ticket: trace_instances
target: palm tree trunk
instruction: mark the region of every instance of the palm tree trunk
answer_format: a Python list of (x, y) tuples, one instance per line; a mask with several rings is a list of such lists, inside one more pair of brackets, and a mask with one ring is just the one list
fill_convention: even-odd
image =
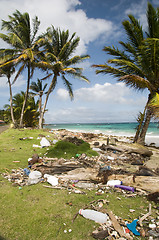
[(8, 76), (9, 89), (10, 93), (10, 105), (11, 113), (11, 117), (14, 127), (16, 127), (16, 123), (15, 122), (13, 108), (12, 95), (12, 90), (11, 86), (10, 77)]
[(20, 120), (20, 124), (19, 127), (22, 128), (23, 127), (23, 123), (24, 113), (25, 108), (28, 96), (30, 83), (30, 63), (28, 63), (28, 75), (27, 86), (27, 90), (26, 90), (23, 104), (21, 114)]
[(42, 106), (42, 95), (44, 94), (40, 93), (39, 100), (39, 116), (41, 116)]
[(147, 107), (146, 118), (144, 124), (142, 128), (142, 130), (138, 139), (137, 143), (141, 144), (142, 145), (146, 144), (145, 143), (146, 132), (147, 132), (150, 121), (152, 117), (152, 110), (148, 108)]
[(149, 102), (149, 100), (148, 100), (144, 109), (144, 111), (141, 118), (138, 126), (136, 132), (135, 136), (133, 141), (134, 143), (138, 141), (139, 137), (139, 136), (141, 132), (142, 127), (146, 112), (147, 107)]
[(41, 113), (39, 121), (39, 129), (42, 129), (43, 127), (43, 119), (45, 111), (49, 96), (53, 88), (55, 81), (56, 83), (57, 75), (55, 74), (49, 88), (48, 93), (47, 91), (45, 102), (42, 110)]

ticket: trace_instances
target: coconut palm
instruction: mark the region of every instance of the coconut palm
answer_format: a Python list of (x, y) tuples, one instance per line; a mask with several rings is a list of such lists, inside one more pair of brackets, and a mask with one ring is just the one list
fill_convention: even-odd
[(43, 87), (42, 82), (42, 80), (40, 80), (38, 79), (36, 84), (36, 82), (32, 82), (30, 86), (30, 89), (34, 92), (29, 92), (35, 96), (38, 95), (39, 97), (39, 113), (41, 116), (42, 102), (42, 97), (47, 86), (47, 82)]
[(45, 112), (46, 107), (50, 93), (53, 91), (56, 86), (58, 77), (61, 77), (68, 91), (71, 98), (72, 100), (73, 98), (73, 93), (72, 86), (71, 82), (67, 79), (67, 75), (68, 76), (89, 82), (87, 78), (81, 74), (83, 69), (78, 67), (74, 67), (74, 65), (79, 63), (88, 58), (90, 57), (88, 55), (82, 56), (77, 55), (73, 55), (78, 45), (80, 40), (79, 37), (75, 37), (75, 33), (73, 33), (70, 38), (69, 36), (69, 32), (68, 30), (64, 31), (59, 30), (61, 29), (55, 29), (52, 25), (51, 27), (47, 29), (46, 34), (44, 34), (45, 42), (44, 47), (45, 51), (45, 55), (41, 62), (40, 61), (39, 66), (50, 71), (48, 76), (53, 76), (51, 83), (47, 92), (45, 101), (41, 114), (39, 124), (39, 128), (42, 128), (44, 112)]
[[(39, 101), (35, 102), (35, 100), (33, 96), (29, 94), (28, 95), (28, 96), (25, 109), (24, 112), (24, 126), (29, 127), (33, 127), (38, 125), (38, 121), (39, 113), (38, 111)], [(16, 122), (19, 123), (20, 121), (21, 111), (22, 109), (25, 96), (25, 94), (22, 90), (21, 92), (13, 96), (13, 109)], [(10, 105), (6, 104), (4, 107), (6, 110), (6, 114), (10, 112)]]
[(152, 109), (154, 113), (155, 117), (159, 119), (159, 95), (157, 92), (152, 99), (149, 105)]
[(30, 80), (33, 74), (34, 66), (34, 62), (36, 62), (39, 51), (38, 47), (42, 40), (42, 39), (36, 37), (38, 30), (40, 22), (36, 16), (32, 21), (32, 28), (29, 14), (27, 13), (20, 13), (17, 9), (13, 14), (12, 16), (7, 16), (9, 17), (9, 21), (2, 20), (2, 30), (6, 30), (8, 34), (0, 34), (0, 38), (4, 40), (8, 45), (9, 43), (10, 48), (2, 49), (0, 49), (0, 56), (1, 62), (0, 67), (8, 66), (12, 63), (15, 67), (19, 66), (18, 71), (17, 73), (14, 81), (17, 81), (16, 80), (20, 74), (25, 68), (26, 66), (27, 70), (27, 86), (21, 114), (20, 123), (20, 127), (22, 127), (23, 123), (23, 119), (24, 111), (28, 95), (30, 83)]
[(149, 93), (148, 100), (146, 104), (146, 110), (144, 114), (144, 122), (139, 125), (141, 129), (137, 141), (144, 145), (145, 138), (149, 123), (153, 115), (152, 111), (149, 107), (149, 103), (154, 95), (159, 89), (159, 9), (155, 10), (152, 5), (148, 2), (147, 13), (148, 32), (144, 32), (138, 20), (132, 15), (128, 15), (129, 19), (122, 23), (126, 33), (128, 41), (127, 43), (120, 41), (119, 43), (123, 50), (113, 47), (104, 47), (104, 51), (115, 58), (108, 60), (108, 63), (100, 65), (92, 65), (97, 68), (96, 73), (110, 74), (117, 77), (117, 81), (121, 81), (125, 83), (128, 87), (139, 90), (149, 89)]
[(12, 89), (11, 84), (12, 86), (11, 81), (11, 76), (15, 71), (15, 67), (14, 69), (13, 65), (8, 65), (10, 66), (5, 66), (0, 69), (0, 77), (6, 76), (7, 77), (7, 81), (9, 85), (10, 99), (10, 111), (12, 122), (14, 127), (16, 127), (16, 123), (14, 117), (13, 109), (12, 98)]

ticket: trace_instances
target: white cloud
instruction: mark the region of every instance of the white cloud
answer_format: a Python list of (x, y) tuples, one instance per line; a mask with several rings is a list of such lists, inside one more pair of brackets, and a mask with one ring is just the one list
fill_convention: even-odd
[(109, 83), (106, 83), (102, 85), (100, 84), (95, 84), (93, 87), (89, 88), (82, 88), (75, 91), (75, 98), (92, 102), (96, 101), (100, 102), (111, 103), (125, 103), (127, 102), (126, 98), (129, 94), (130, 90), (126, 87), (124, 83), (117, 83), (113, 84)]
[(40, 0), (23, 0), (23, 5), (21, 0), (2, 0), (0, 3), (0, 13), (1, 19), (7, 20), (9, 14), (11, 15), (17, 9), (22, 12), (28, 12), (32, 19), (36, 15), (38, 16), (41, 22), (40, 28), (40, 32), (45, 32), (46, 28), (52, 25), (56, 27), (60, 27), (61, 30), (65, 29), (69, 29), (71, 33), (76, 32), (78, 37), (79, 36), (81, 40), (78, 49), (78, 54), (83, 54), (87, 52), (87, 46), (89, 43), (94, 41), (102, 35), (108, 36), (111, 35), (112, 31), (115, 31), (115, 27), (112, 22), (107, 20), (103, 19), (88, 18), (85, 12), (81, 9), (76, 9), (77, 6), (80, 6), (80, 1), (76, 0), (44, 0), (46, 1)]
[(131, 7), (124, 12), (127, 14), (131, 14), (138, 18), (140, 22), (140, 23), (143, 27), (143, 28), (145, 31), (147, 26), (146, 13), (147, 5), (147, 1), (143, 0), (142, 0), (137, 3), (131, 2), (133, 3), (129, 6)]
[[(14, 85), (11, 86), (14, 87), (18, 87), (16, 88), (23, 86), (25, 83), (25, 79), (24, 81), (23, 75), (20, 75), (14, 84)], [(0, 77), (0, 87), (3, 88), (9, 88), (8, 81), (7, 82), (7, 77)], [(11, 79), (11, 83), (12, 82), (16, 74), (16, 72), (12, 75)]]
[[(134, 97), (135, 93), (136, 94), (133, 90), (128, 88), (124, 83), (117, 83), (113, 84), (106, 82), (108, 83), (102, 84), (96, 84), (93, 86), (89, 88), (80, 88), (74, 91), (74, 101), (77, 102), (82, 102), (89, 103), (87, 102), (94, 104), (95, 102), (99, 104), (103, 104), (102, 103), (110, 105), (115, 104), (129, 105), (130, 103), (133, 107), (133, 104), (138, 104), (138, 106), (143, 106), (146, 102), (146, 97), (139, 94), (137, 98)], [(61, 88), (57, 90), (57, 98), (58, 98), (62, 101), (70, 100), (69, 99), (69, 95), (67, 90), (62, 88)]]
[(69, 95), (67, 90), (60, 88), (57, 90), (57, 95), (60, 100), (65, 100), (69, 99)]
[[(93, 87), (87, 88), (80, 88), (74, 91), (74, 101), (77, 102), (91, 102), (92, 104), (96, 102), (97, 103), (102, 103), (110, 105), (115, 104), (120, 104), (124, 105), (133, 104), (143, 105), (146, 101), (146, 97), (138, 95), (137, 99), (133, 96), (136, 94), (133, 90), (128, 88), (124, 83), (116, 83), (114, 84), (110, 83), (100, 84), (96, 83)], [(59, 89), (58, 89), (56, 94), (59, 99), (64, 101), (69, 100), (69, 95), (67, 90), (62, 88), (61, 88)]]

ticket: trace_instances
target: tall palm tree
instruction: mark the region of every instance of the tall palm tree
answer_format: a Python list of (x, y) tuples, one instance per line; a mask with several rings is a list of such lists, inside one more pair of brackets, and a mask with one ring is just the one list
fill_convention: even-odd
[(97, 68), (96, 73), (110, 74), (116, 77), (118, 81), (124, 82), (127, 86), (135, 89), (140, 90), (148, 89), (149, 93), (148, 100), (146, 104), (146, 109), (143, 124), (140, 124), (140, 128), (141, 127), (139, 136), (137, 140), (139, 143), (144, 144), (145, 138), (149, 123), (153, 115), (152, 111), (149, 107), (149, 103), (155, 93), (159, 91), (159, 28), (159, 9), (155, 10), (152, 5), (148, 2), (147, 13), (148, 32), (144, 32), (140, 23), (133, 15), (128, 15), (129, 19), (122, 23), (126, 33), (128, 41), (126, 43), (121, 41), (119, 42), (123, 50), (113, 47), (104, 47), (104, 51), (115, 58), (108, 60), (108, 63), (100, 65), (92, 65)]
[[(32, 28), (29, 14), (27, 13), (20, 13), (17, 9), (13, 14), (12, 16), (7, 16), (9, 17), (9, 21), (2, 20), (2, 30), (6, 30), (8, 34), (0, 34), (0, 38), (4, 40), (8, 45), (9, 43), (10, 48), (4, 49), (0, 49), (0, 55), (1, 61), (0, 67), (9, 66), (10, 64), (14, 64), (14, 66), (20, 65), (17, 73), (15, 78), (15, 82), (16, 80), (25, 67), (27, 68), (27, 86), (21, 114), (20, 123), (20, 127), (22, 127), (23, 123), (23, 121), (24, 111), (28, 95), (30, 83), (30, 80), (33, 74), (34, 68), (34, 63), (35, 61), (36, 63), (39, 52), (39, 48), (38, 47), (42, 40), (41, 38), (37, 38), (36, 36), (39, 28), (40, 22), (36, 16), (32, 21)], [(3, 64), (2, 61), (3, 61), (5, 62)]]
[(42, 103), (42, 97), (46, 88), (48, 84), (46, 83), (43, 87), (42, 82), (42, 80), (39, 80), (38, 78), (37, 83), (36, 82), (32, 82), (30, 86), (30, 89), (34, 92), (29, 92), (31, 93), (35, 96), (38, 95), (39, 97), (39, 113), (41, 117)]
[(16, 127), (16, 122), (15, 122), (13, 109), (12, 96), (11, 76), (15, 71), (15, 67), (14, 69), (13, 65), (8, 65), (10, 66), (5, 66), (0, 69), (0, 77), (6, 76), (7, 77), (7, 81), (9, 85), (10, 99), (10, 111), (12, 122), (14, 127)]
[(77, 55), (73, 55), (79, 43), (80, 39), (79, 37), (75, 37), (75, 33), (73, 33), (70, 38), (69, 36), (69, 32), (68, 30), (64, 31), (59, 30), (61, 29), (55, 29), (52, 25), (51, 27), (47, 29), (46, 34), (44, 34), (45, 42), (44, 47), (45, 51), (45, 55), (41, 62), (40, 61), (39, 66), (50, 71), (49, 77), (51, 74), (53, 77), (51, 83), (47, 92), (45, 102), (42, 110), (40, 119), (39, 124), (39, 128), (43, 128), (43, 118), (46, 107), (50, 93), (53, 91), (56, 86), (58, 77), (60, 76), (64, 83), (68, 91), (71, 98), (72, 100), (73, 98), (73, 94), (72, 85), (68, 79), (66, 78), (68, 74), (68, 76), (89, 82), (89, 81), (86, 77), (82, 75), (82, 71), (83, 69), (78, 67), (74, 67), (74, 65), (79, 63), (88, 58), (90, 57), (88, 55), (82, 56)]

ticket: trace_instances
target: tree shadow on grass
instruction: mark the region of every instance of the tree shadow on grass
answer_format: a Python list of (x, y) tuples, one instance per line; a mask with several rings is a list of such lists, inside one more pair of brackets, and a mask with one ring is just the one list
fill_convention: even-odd
[(0, 236), (0, 240), (8, 240), (4, 238), (5, 237)]

